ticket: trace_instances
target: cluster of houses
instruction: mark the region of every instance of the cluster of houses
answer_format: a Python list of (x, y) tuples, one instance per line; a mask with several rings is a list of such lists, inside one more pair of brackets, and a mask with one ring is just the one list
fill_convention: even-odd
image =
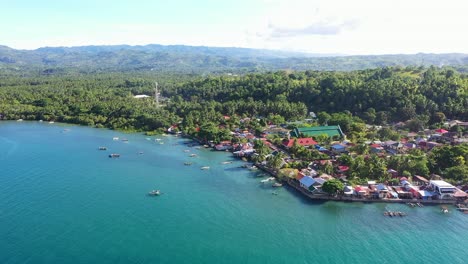
[[(306, 168), (299, 171), (293, 180), (299, 186), (312, 194), (323, 194), (322, 187), (325, 182), (335, 177), (342, 179), (349, 167), (336, 163), (336, 157), (344, 153), (348, 153), (356, 145), (348, 141), (339, 126), (322, 126), (297, 128), (290, 130), (277, 126), (271, 126), (258, 137), (248, 130), (237, 130), (232, 132), (233, 136), (238, 138), (240, 143), (234, 144), (230, 141), (225, 141), (209, 145), (218, 151), (232, 151), (235, 156), (242, 157), (250, 157), (255, 154), (254, 144), (255, 140), (262, 140), (271, 150), (273, 155), (279, 151), (287, 152), (295, 143), (308, 148), (314, 148), (330, 157), (330, 160), (319, 160), (312, 163)], [(395, 178), (399, 178), (400, 182), (399, 186), (391, 186), (385, 183), (378, 183), (370, 180), (367, 185), (345, 186), (342, 195), (351, 197), (371, 199), (419, 199), (423, 200), (448, 199), (467, 199), (466, 191), (440, 180), (428, 180), (421, 176), (414, 175), (411, 181), (405, 177), (399, 177), (397, 172), (391, 169), (387, 171)], [(443, 129), (438, 129), (417, 133), (407, 133), (398, 141), (371, 141), (365, 142), (369, 147), (369, 152), (381, 156), (403, 154), (412, 149), (420, 149), (424, 151), (429, 151), (433, 148), (443, 144), (457, 144), (465, 142), (468, 137), (462, 137), (457, 133), (453, 133)], [(315, 138), (325, 135), (336, 142), (328, 148), (319, 145)], [(334, 166), (334, 175), (318, 174), (320, 167), (333, 162)], [(285, 140), (278, 147), (267, 140), (267, 135), (277, 135)], [(285, 158), (284, 164), (293, 159)]]

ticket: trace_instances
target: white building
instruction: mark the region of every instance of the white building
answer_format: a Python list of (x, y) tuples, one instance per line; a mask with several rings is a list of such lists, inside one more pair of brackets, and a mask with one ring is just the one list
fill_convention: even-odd
[(440, 180), (431, 180), (430, 183), (430, 185), (434, 191), (439, 197), (441, 199), (452, 199), (454, 194), (456, 191), (456, 187), (444, 181)]

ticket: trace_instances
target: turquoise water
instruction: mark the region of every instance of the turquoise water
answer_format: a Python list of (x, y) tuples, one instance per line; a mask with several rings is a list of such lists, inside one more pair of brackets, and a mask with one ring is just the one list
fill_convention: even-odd
[[(438, 207), (410, 208), (404, 205), (397, 205), (327, 202), (323, 203), (311, 202), (288, 188), (282, 188), (273, 196), (271, 186), (260, 184), (255, 172), (240, 168), (243, 162), (235, 160), (227, 153), (187, 147), (184, 139), (160, 136), (160, 141), (137, 134), (125, 134), (113, 131), (83, 127), (31, 122), (0, 122), (0, 263), (393, 263), (466, 263), (468, 256), (468, 216), (453, 210), (448, 214), (441, 214)], [(381, 215), (386, 207), (407, 212), (409, 216), (402, 218), (389, 218)], [(160, 189), (164, 195), (150, 198), (146, 195), (151, 189)], [(118, 159), (107, 158), (108, 153), (121, 153)], [(128, 143), (111, 140), (115, 136), (128, 139)], [(96, 150), (100, 146), (108, 146), (108, 151)], [(193, 161), (193, 166), (183, 166), (185, 161)], [(210, 166), (210, 170), (201, 170), (200, 166)], [(233, 164), (221, 164), (231, 159)], [(188, 157), (195, 152), (198, 157)]]

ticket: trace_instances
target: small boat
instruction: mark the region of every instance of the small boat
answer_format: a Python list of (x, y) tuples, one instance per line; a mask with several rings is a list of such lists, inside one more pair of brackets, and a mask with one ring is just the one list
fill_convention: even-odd
[(448, 213), (449, 213), (449, 211), (447, 207), (445, 206), (441, 206), (441, 212), (445, 214)]
[(200, 168), (202, 169), (200, 170), (207, 170), (211, 168), (208, 166), (204, 166)]
[(184, 162), (185, 167), (186, 166), (189, 166), (193, 164), (192, 162)]
[(254, 165), (250, 167), (249, 170), (257, 170), (258, 168)]
[(191, 151), (187, 149), (185, 150), (183, 151), (185, 152), (189, 152)]
[(417, 205), (419, 207), (423, 207), (423, 204), (422, 204), (418, 202)]
[(43, 120), (39, 120), (39, 122), (43, 122)]
[(222, 164), (230, 164), (234, 162), (231, 161), (226, 161), (222, 162)]
[(278, 193), (276, 192), (272, 192), (272, 195), (278, 195)]
[(140, 155), (143, 155), (144, 153), (145, 152), (141, 151), (137, 153)]
[(113, 137), (114, 142), (115, 141), (118, 141), (119, 139), (119, 137)]
[(19, 119), (16, 121), (20, 122), (24, 120), (23, 119)]
[(119, 158), (120, 156), (120, 154), (111, 153), (113, 154), (109, 154), (109, 158)]
[(196, 157), (198, 155), (194, 154), (191, 154), (188, 156), (192, 157)]
[(148, 195), (153, 196), (159, 196), (161, 194), (160, 190), (153, 190), (149, 192)]
[(49, 124), (54, 124), (54, 121), (49, 121)]
[(273, 187), (280, 187), (284, 186), (280, 183), (276, 182), (277, 183), (273, 183), (272, 186)]
[(127, 143), (128, 141), (128, 139), (124, 138), (120, 140), (124, 142)]
[(417, 205), (413, 203), (408, 203), (406, 204), (413, 208)]
[(156, 138), (155, 141), (160, 141), (161, 139), (160, 138)]
[(102, 146), (97, 149), (101, 150), (107, 150), (107, 147)]
[(261, 179), (261, 183), (265, 183), (271, 181), (275, 179), (274, 177), (269, 177), (269, 178), (262, 180)]

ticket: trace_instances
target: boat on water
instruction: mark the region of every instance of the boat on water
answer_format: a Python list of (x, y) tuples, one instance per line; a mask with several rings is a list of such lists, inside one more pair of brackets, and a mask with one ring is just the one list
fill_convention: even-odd
[(185, 150), (183, 151), (185, 152), (189, 152), (191, 151), (187, 149)]
[(402, 217), (407, 215), (406, 213), (399, 211), (385, 211), (384, 214), (384, 216), (388, 216), (392, 217), (394, 216), (398, 216)]
[(184, 162), (185, 167), (186, 166), (189, 166), (193, 164), (192, 162)]
[(118, 141), (119, 139), (119, 137), (113, 137), (114, 142), (115, 141)]
[(208, 166), (204, 166), (200, 168), (202, 169), (200, 170), (207, 170), (211, 168)]
[(283, 184), (276, 182), (272, 184), (272, 187), (282, 187), (283, 185)]
[(20, 122), (24, 120), (23, 119), (19, 119), (16, 121)]
[(265, 183), (271, 181), (275, 179), (274, 177), (269, 177), (269, 178), (262, 180), (261, 179), (261, 183)]
[(259, 168), (254, 165), (250, 167), (249, 170), (256, 170)]
[(54, 124), (54, 121), (49, 121), (49, 124)]
[(417, 204), (418, 207), (424, 207), (424, 205), (419, 202)]
[(126, 142), (128, 142), (128, 139), (124, 138), (122, 138), (121, 141)]
[(222, 164), (230, 164), (234, 162), (231, 161), (226, 161), (222, 162)]
[(412, 203), (408, 203), (406, 204), (413, 208), (416, 207), (416, 204)]
[(107, 147), (101, 146), (97, 149), (102, 150), (107, 150)]
[(148, 195), (153, 196), (157, 196), (161, 195), (161, 194), (160, 190), (153, 190), (149, 192)]
[(109, 158), (119, 158), (120, 156), (120, 154), (112, 153), (113, 154), (109, 154)]
[(198, 155), (194, 154), (191, 154), (188, 156), (192, 157), (196, 157)]
[(449, 213), (448, 207), (446, 206), (441, 206), (441, 212), (445, 214)]

